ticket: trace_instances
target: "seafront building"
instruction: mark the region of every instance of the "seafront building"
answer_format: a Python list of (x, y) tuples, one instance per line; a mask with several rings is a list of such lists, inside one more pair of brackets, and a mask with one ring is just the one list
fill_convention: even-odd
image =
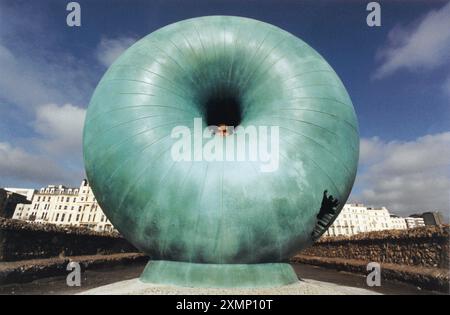
[(376, 207), (366, 207), (364, 204), (355, 203), (351, 204), (345, 204), (341, 212), (333, 223), (324, 235), (325, 236), (350, 236), (361, 233), (375, 231), (390, 230), (394, 229), (399, 230), (410, 228), (407, 223), (406, 218), (402, 218), (391, 214), (386, 207), (374, 208)]
[(26, 196), (14, 192), (3, 188), (0, 188), (0, 217), (10, 219), (14, 214), (17, 204), (25, 204), (30, 203), (30, 200), (27, 200)]
[(421, 214), (416, 214), (409, 216), (412, 217), (418, 217), (423, 218), (424, 224), (427, 225), (441, 225), (445, 224), (445, 222), (442, 214), (438, 211), (433, 211), (435, 212), (425, 212)]
[(36, 191), (35, 189), (22, 188), (18, 188), (6, 187), (3, 189), (20, 195), (25, 196), (28, 201), (32, 201), (31, 200)]
[(104, 214), (97, 202), (90, 186), (87, 180), (83, 180), (80, 186), (75, 188), (69, 188), (62, 185), (50, 185), (39, 190), (34, 194), (31, 200), (31, 204), (18, 204), (12, 218), (37, 223), (45, 223), (83, 227), (98, 231), (112, 231), (114, 228), (111, 223)]
[(413, 228), (425, 226), (425, 223), (423, 218), (418, 216), (412, 216), (405, 218), (405, 219), (407, 226), (407, 228)]

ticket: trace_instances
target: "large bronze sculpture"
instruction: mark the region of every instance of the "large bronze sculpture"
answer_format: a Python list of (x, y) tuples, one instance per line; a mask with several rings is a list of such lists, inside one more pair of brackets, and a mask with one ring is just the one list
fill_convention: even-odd
[[(341, 81), (327, 62), (313, 49), (295, 36), (272, 25), (251, 19), (227, 16), (214, 16), (184, 20), (159, 29), (139, 41), (123, 53), (108, 70), (98, 85), (90, 102), (84, 129), (84, 156), (87, 175), (99, 204), (117, 229), (138, 248), (152, 258), (141, 277), (141, 281), (189, 286), (228, 287), (274, 286), (293, 283), (298, 279), (287, 261), (291, 256), (317, 239), (335, 219), (348, 197), (356, 174), (359, 146), (358, 125), (352, 103)], [(275, 170), (262, 172), (257, 161), (241, 161), (193, 159), (177, 160), (173, 159), (174, 131), (180, 125), (194, 132), (195, 118), (202, 118), (203, 125), (250, 126), (278, 126), (280, 136), (273, 142), (279, 149), (279, 160)], [(238, 132), (226, 133), (212, 137), (238, 137)]]

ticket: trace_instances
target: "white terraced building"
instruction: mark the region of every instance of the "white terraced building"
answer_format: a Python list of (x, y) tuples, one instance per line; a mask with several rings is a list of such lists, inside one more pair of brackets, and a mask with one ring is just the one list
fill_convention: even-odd
[(423, 218), (421, 217), (409, 217), (405, 218), (406, 223), (408, 228), (412, 228), (421, 227), (425, 226), (425, 223)]
[(408, 228), (406, 218), (401, 217), (394, 215), (391, 214), (391, 223), (392, 229), (401, 230), (406, 229)]
[(388, 210), (384, 207), (379, 208), (367, 207), (362, 204), (345, 204), (341, 212), (323, 236), (340, 236), (338, 235), (349, 236), (366, 232), (396, 229), (408, 229), (405, 219), (390, 214)]
[(52, 224), (85, 227), (98, 231), (111, 231), (115, 229), (106, 217), (97, 202), (90, 186), (87, 180), (83, 180), (79, 188), (68, 188), (64, 186), (50, 185), (39, 190), (32, 196), (31, 204), (18, 204), (13, 215), (13, 219), (16, 219), (39, 223), (48, 223)]

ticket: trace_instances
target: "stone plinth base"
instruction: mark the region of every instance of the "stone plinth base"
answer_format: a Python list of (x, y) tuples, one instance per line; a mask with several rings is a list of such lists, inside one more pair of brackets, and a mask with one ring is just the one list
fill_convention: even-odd
[(165, 285), (171, 285), (185, 287), (226, 288), (250, 288), (275, 287), (292, 284), (298, 282), (297, 276), (291, 265), (284, 263), (241, 264), (208, 264), (168, 261), (149, 261), (144, 271), (140, 277), (141, 282)]

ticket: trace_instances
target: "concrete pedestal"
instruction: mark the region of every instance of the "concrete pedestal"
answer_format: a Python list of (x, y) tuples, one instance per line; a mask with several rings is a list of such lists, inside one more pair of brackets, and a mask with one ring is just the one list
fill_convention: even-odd
[(185, 287), (212, 288), (251, 288), (278, 287), (291, 284), (298, 282), (297, 276), (290, 264), (283, 263), (243, 264), (209, 264), (167, 261), (159, 260), (161, 261), (149, 261), (144, 271), (140, 277), (141, 282), (163, 285), (169, 285)]

